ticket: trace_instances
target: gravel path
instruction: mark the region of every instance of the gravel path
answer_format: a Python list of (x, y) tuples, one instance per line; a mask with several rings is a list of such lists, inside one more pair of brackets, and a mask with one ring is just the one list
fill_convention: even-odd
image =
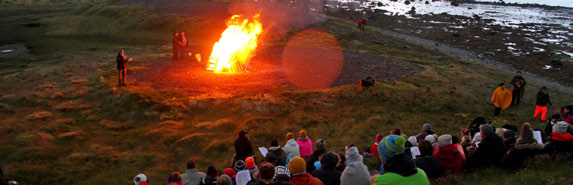
[[(400, 38), (416, 44), (428, 47), (434, 48), (442, 52), (446, 52), (471, 62), (475, 62), (484, 63), (495, 67), (505, 71), (513, 73), (518, 70), (506, 64), (501, 63), (494, 60), (488, 59), (484, 57), (465, 50), (449, 46), (448, 45), (433, 41), (399, 33), (375, 27), (369, 27), (372, 29), (393, 37)], [(569, 91), (573, 91), (573, 87), (566, 86), (554, 81), (534, 74), (526, 71), (521, 70), (523, 76), (528, 80), (533, 80), (539, 82), (548, 86), (558, 87), (565, 90)]]

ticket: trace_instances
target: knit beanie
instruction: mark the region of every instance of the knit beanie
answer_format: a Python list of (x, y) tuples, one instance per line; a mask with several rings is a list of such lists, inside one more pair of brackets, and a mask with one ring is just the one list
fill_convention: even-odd
[(217, 175), (217, 171), (215, 167), (213, 166), (209, 166), (207, 170), (207, 175), (209, 176), (216, 177)]
[(436, 137), (433, 135), (428, 135), (423, 139), (428, 141), (433, 145), (431, 146), (436, 147)]
[(320, 170), (322, 167), (321, 163), (319, 161), (315, 161), (314, 164), (315, 170)]
[(440, 148), (445, 146), (449, 144), (452, 144), (452, 136), (448, 134), (444, 134), (446, 135), (439, 136), (438, 139), (438, 143)]
[(560, 121), (558, 122), (557, 123), (553, 125), (553, 132), (557, 132), (563, 134), (567, 133), (568, 123), (564, 121)]
[(418, 146), (418, 144), (417, 140), (415, 136), (410, 136), (408, 139), (409, 142), (414, 146)]
[(234, 178), (236, 173), (234, 169), (230, 168), (226, 168), (224, 171), (224, 175), (225, 174), (230, 177), (233, 178)]
[(486, 136), (488, 136), (494, 134), (495, 134), (494, 128), (490, 125), (488, 124), (484, 124), (480, 126), (480, 129), (482, 133)]
[(302, 129), (304, 130), (300, 130), (299, 135), (299, 139), (308, 138), (306, 130)]
[(379, 144), (378, 148), (380, 157), (383, 159), (382, 160), (386, 161), (396, 155), (404, 152), (404, 148), (406, 140), (405, 138), (397, 135), (392, 135), (385, 137)]
[(347, 165), (353, 162), (363, 162), (363, 158), (360, 154), (357, 147), (356, 146), (352, 146), (354, 147), (350, 147), (346, 152), (345, 159), (345, 164)]
[(147, 181), (147, 179), (146, 175), (142, 174), (139, 174), (135, 176), (134, 179), (134, 183), (135, 185), (139, 185), (142, 182)]
[(376, 137), (376, 142), (378, 143), (385, 137), (381, 134), (378, 134)]
[(247, 157), (245, 160), (246, 165), (248, 169), (251, 169), (256, 167), (256, 165), (253, 157)]
[(527, 122), (522, 125), (520, 137), (517, 139), (516, 143), (522, 144), (531, 143), (535, 143), (536, 141), (533, 136), (533, 133), (531, 129), (531, 125)]
[(294, 157), (289, 163), (288, 167), (291, 174), (291, 176), (293, 176), (297, 174), (304, 173), (306, 172), (306, 163), (304, 159), (300, 157)]
[(294, 138), (294, 133), (290, 132), (286, 134), (286, 139), (287, 141)]
[(272, 163), (266, 162), (264, 162), (260, 164), (259, 169), (259, 173), (261, 178), (264, 179), (273, 179), (275, 172), (275, 167)]
[(316, 143), (316, 148), (319, 149), (325, 149), (325, 141), (323, 139), (319, 139)]
[(272, 140), (270, 145), (272, 146), (270, 147), (275, 147), (279, 146), (278, 141), (275, 139)]

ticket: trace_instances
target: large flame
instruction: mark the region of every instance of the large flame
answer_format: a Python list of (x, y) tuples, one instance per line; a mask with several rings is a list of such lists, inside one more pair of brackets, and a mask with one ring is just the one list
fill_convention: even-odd
[(256, 14), (250, 19), (243, 18), (239, 15), (233, 15), (227, 22), (227, 29), (223, 32), (219, 41), (215, 43), (206, 68), (215, 72), (216, 73), (232, 73), (244, 71), (244, 66), (250, 59), (257, 46), (257, 37), (262, 33), (262, 25), (259, 20), (260, 15)]

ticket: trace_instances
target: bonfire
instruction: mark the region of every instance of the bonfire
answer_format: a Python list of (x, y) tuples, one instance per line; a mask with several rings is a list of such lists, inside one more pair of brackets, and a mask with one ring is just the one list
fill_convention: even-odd
[(219, 41), (215, 43), (207, 65), (207, 69), (211, 70), (215, 73), (235, 73), (245, 71), (245, 67), (248, 63), (254, 52), (257, 47), (258, 37), (262, 32), (262, 25), (259, 19), (260, 14), (256, 14), (250, 19), (243, 18), (241, 15), (233, 15), (227, 22), (227, 29), (223, 32)]

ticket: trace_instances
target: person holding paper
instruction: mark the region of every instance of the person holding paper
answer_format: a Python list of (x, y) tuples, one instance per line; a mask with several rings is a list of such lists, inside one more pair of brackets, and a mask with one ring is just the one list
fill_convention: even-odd
[(477, 150), (476, 148), (470, 149), (466, 158), (466, 169), (471, 170), (484, 167), (495, 166), (500, 166), (503, 158), (506, 152), (505, 144), (499, 135), (495, 134), (495, 130), (492, 126), (488, 124), (480, 125), (480, 133), (482, 141), (477, 145)]
[(502, 167), (509, 170), (518, 170), (524, 167), (524, 162), (530, 158), (534, 157), (535, 155), (544, 154), (544, 150), (545, 146), (544, 144), (540, 144), (534, 137), (533, 131), (531, 129), (531, 125), (528, 123), (524, 123), (522, 127), (520, 136), (517, 140), (515, 145), (509, 150), (505, 156), (502, 161)]
[(267, 156), (264, 156), (265, 161), (272, 163), (273, 165), (277, 165), (276, 164), (277, 159), (281, 159), (285, 161), (286, 161), (287, 157), (287, 155), (284, 150), (280, 147), (279, 146), (278, 141), (275, 139), (271, 141), (271, 146), (268, 151), (266, 155)]
[(421, 169), (425, 172), (429, 179), (436, 179), (442, 176), (443, 171), (441, 166), (437, 159), (432, 155), (434, 149), (433, 149), (432, 145), (429, 141), (425, 140), (421, 140), (423, 141), (419, 144), (419, 148), (420, 155), (416, 157), (415, 162), (417, 167)]

